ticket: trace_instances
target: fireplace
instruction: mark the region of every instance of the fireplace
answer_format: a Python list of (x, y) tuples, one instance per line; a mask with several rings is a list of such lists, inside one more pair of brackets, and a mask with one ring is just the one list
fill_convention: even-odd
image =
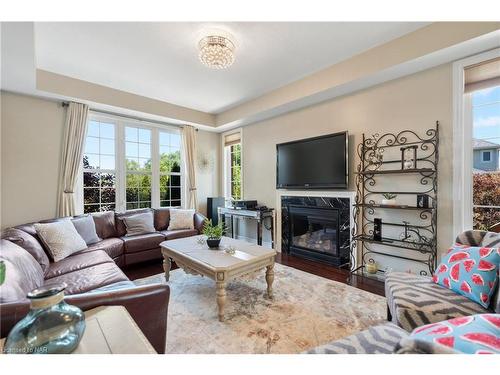
[(348, 263), (349, 259), (350, 235), (350, 198), (306, 197), (308, 196), (299, 197), (283, 196), (281, 200), (282, 232), (282, 250), (294, 255), (327, 263), (338, 266)]

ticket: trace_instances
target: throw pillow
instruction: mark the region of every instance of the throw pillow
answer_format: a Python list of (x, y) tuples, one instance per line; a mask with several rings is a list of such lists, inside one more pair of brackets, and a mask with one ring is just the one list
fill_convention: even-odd
[(33, 289), (41, 286), (44, 282), (44, 273), (39, 263), (27, 252), (14, 243), (4, 239), (0, 240), (0, 260), (4, 261), (6, 268), (5, 277), (5, 281), (0, 287), (0, 303), (14, 302), (26, 298), (27, 293)]
[(35, 229), (39, 237), (45, 244), (55, 262), (57, 262), (76, 252), (80, 251), (88, 247), (83, 238), (78, 233), (70, 219), (65, 219), (59, 221), (47, 223), (38, 223), (34, 224)]
[(35, 260), (39, 263), (44, 273), (49, 267), (50, 262), (48, 257), (39, 241), (36, 238), (24, 231), (16, 228), (7, 228), (2, 234), (2, 238), (6, 240), (10, 241), (21, 247), (32, 255)]
[(493, 354), (500, 353), (500, 314), (479, 314), (477, 315), (460, 317), (437, 323), (429, 324), (415, 329), (410, 336), (400, 341), (395, 350), (398, 353), (453, 353), (476, 354)]
[(126, 236), (131, 236), (156, 232), (154, 224), (153, 212), (147, 212), (125, 217), (122, 218), (126, 228)]
[(86, 216), (76, 217), (71, 220), (75, 228), (82, 238), (83, 238), (87, 245), (90, 245), (101, 241), (96, 232), (96, 228), (94, 220), (91, 215), (84, 215)]
[(195, 211), (192, 209), (170, 209), (170, 221), (167, 230), (193, 229), (194, 229), (194, 217)]
[(441, 263), (437, 268), (433, 277), (434, 282), (468, 298), (486, 308), (488, 308), (498, 280), (498, 271), (500, 260), (500, 249), (495, 248), (477, 247), (472, 247), (464, 245), (456, 245), (449, 249), (447, 254), (443, 256)]

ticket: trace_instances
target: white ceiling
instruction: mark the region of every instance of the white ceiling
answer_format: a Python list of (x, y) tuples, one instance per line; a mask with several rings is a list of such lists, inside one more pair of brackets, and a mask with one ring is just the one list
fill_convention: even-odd
[[(423, 27), (426, 23), (353, 22), (309, 23), (149, 23), (93, 23), (76, 22), (72, 23), (35, 23), (35, 64), (37, 68), (148, 97), (211, 113), (219, 113), (231, 107), (251, 99), (376, 46)], [(206, 68), (198, 61), (197, 44), (200, 32), (209, 27), (215, 27), (228, 31), (236, 38), (237, 46), (235, 63), (227, 70), (214, 70)]]

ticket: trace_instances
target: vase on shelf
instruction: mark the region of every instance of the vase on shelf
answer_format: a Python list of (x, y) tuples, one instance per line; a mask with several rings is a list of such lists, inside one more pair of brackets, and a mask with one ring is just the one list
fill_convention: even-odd
[(74, 351), (82, 338), (85, 328), (85, 318), (81, 309), (75, 306), (67, 304), (64, 300), (64, 294), (65, 284), (51, 284), (33, 290), (26, 295), (30, 300), (30, 311), (24, 318), (15, 325), (9, 334), (5, 343), (4, 352), (8, 354), (66, 354)]

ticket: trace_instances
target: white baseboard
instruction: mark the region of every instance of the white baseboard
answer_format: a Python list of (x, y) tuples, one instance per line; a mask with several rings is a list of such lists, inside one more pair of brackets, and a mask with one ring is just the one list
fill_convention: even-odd
[[(247, 242), (257, 244), (257, 240), (256, 238), (252, 238), (245, 236), (240, 235), (236, 235), (235, 238), (238, 239), (243, 240)], [(272, 244), (271, 242), (263, 241), (262, 244), (263, 247), (272, 248)]]

